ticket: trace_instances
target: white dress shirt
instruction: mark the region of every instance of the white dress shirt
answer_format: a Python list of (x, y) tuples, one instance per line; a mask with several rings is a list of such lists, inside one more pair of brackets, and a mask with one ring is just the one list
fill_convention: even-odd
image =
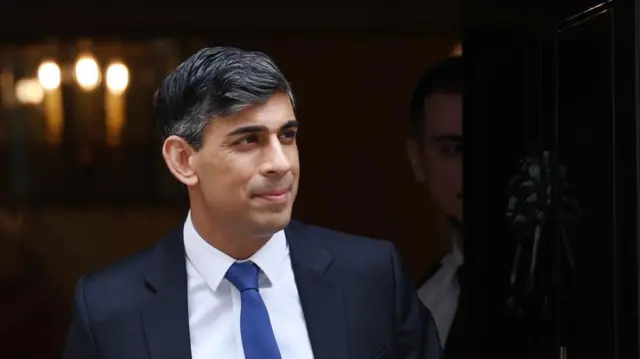
[[(239, 292), (224, 276), (235, 260), (207, 243), (197, 232), (194, 227), (189, 213), (183, 228), (188, 284), (188, 307), (192, 359), (245, 359), (240, 329), (241, 300)], [(313, 359), (313, 354), (291, 264), (288, 245), (284, 231), (279, 231), (264, 246), (249, 259), (261, 269), (259, 280), (260, 293), (266, 305), (282, 359)]]
[(454, 237), (452, 243), (452, 251), (441, 260), (441, 266), (427, 282), (422, 285), (418, 290), (418, 296), (425, 306), (431, 311), (438, 330), (441, 344), (445, 346), (446, 340), (457, 310), (458, 304), (458, 296), (460, 292), (460, 286), (458, 281), (457, 272), (459, 266), (463, 264), (464, 260), (459, 237)]

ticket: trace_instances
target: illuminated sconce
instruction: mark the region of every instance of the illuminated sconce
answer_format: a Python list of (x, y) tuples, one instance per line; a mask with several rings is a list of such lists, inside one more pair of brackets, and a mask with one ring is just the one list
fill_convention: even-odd
[(126, 121), (126, 99), (124, 95), (129, 83), (129, 71), (126, 65), (120, 62), (114, 62), (108, 66), (105, 77), (107, 90), (105, 94), (105, 102), (107, 137), (107, 143), (111, 146), (118, 146), (121, 142), (121, 138), (122, 130)]
[(49, 61), (45, 61), (38, 67), (38, 79), (41, 86), (45, 91), (44, 96), (44, 114), (46, 122), (46, 141), (50, 144), (55, 145), (61, 143), (64, 123), (62, 96), (60, 89), (61, 81), (61, 72), (60, 68), (55, 62)]
[(109, 92), (113, 94), (121, 94), (127, 89), (129, 81), (129, 71), (126, 65), (120, 62), (116, 62), (109, 65), (106, 72), (106, 85)]
[(48, 61), (41, 64), (38, 69), (38, 79), (40, 84), (43, 89), (51, 91), (56, 89), (60, 86), (61, 80), (61, 71), (59, 66), (54, 62)]
[(76, 81), (81, 88), (87, 91), (93, 90), (99, 85), (100, 81), (100, 70), (98, 64), (94, 58), (86, 55), (81, 57), (76, 61), (75, 68), (75, 77)]
[(28, 79), (24, 79), (18, 80), (15, 84), (15, 97), (18, 102), (22, 104), (27, 104), (32, 105), (39, 104), (43, 101), (44, 95), (44, 91), (38, 79), (34, 78), (30, 78)]

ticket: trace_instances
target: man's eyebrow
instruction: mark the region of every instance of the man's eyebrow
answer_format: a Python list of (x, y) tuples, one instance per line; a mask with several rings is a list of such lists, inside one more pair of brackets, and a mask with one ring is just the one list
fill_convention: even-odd
[(448, 142), (448, 141), (452, 142), (456, 142), (460, 143), (463, 142), (463, 137), (462, 135), (458, 135), (449, 134), (445, 135), (441, 135), (436, 137), (435, 140), (437, 142)]
[[(228, 136), (233, 136), (245, 134), (256, 133), (266, 131), (269, 129), (265, 126), (256, 125), (252, 126), (245, 126), (239, 127), (233, 130), (226, 135)], [(290, 120), (281, 127), (281, 129), (287, 129), (296, 128), (299, 126), (299, 122), (296, 120)]]
[(267, 130), (266, 126), (244, 126), (236, 128), (227, 134), (227, 136), (232, 136), (244, 134), (261, 132)]
[(290, 120), (282, 126), (281, 129), (288, 129), (295, 128), (299, 127), (299, 122), (296, 120)]

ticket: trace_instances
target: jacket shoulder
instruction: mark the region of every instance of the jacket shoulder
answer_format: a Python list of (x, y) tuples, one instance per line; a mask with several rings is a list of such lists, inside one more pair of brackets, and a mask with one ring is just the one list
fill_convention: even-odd
[(297, 233), (301, 233), (302, 235), (312, 237), (330, 249), (334, 248), (344, 250), (346, 249), (363, 250), (367, 252), (383, 252), (388, 254), (390, 250), (393, 250), (395, 246), (391, 241), (387, 240), (379, 239), (361, 235), (351, 234), (341, 231), (318, 226), (304, 223), (299, 221), (292, 221), (291, 226), (295, 227)]
[(151, 247), (142, 250), (84, 276), (78, 281), (77, 292), (81, 291), (83, 299), (89, 310), (93, 309), (92, 314), (99, 317), (113, 314), (129, 307), (138, 305), (144, 301), (146, 289), (146, 276), (155, 252), (165, 250), (169, 241), (177, 241), (174, 230), (163, 239)]
[(304, 240), (313, 240), (328, 251), (333, 259), (334, 264), (338, 264), (340, 268), (351, 268), (358, 271), (363, 270), (371, 271), (375, 268), (379, 268), (386, 271), (391, 268), (393, 259), (397, 252), (395, 245), (390, 241), (352, 234), (296, 221), (291, 225), (295, 226), (295, 233), (304, 237)]

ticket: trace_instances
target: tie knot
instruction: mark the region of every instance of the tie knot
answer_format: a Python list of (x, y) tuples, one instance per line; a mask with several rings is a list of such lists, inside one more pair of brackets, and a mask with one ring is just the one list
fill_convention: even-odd
[(239, 291), (252, 290), (250, 289), (258, 290), (258, 282), (259, 268), (252, 262), (248, 261), (246, 262), (235, 262), (228, 270), (225, 276)]

